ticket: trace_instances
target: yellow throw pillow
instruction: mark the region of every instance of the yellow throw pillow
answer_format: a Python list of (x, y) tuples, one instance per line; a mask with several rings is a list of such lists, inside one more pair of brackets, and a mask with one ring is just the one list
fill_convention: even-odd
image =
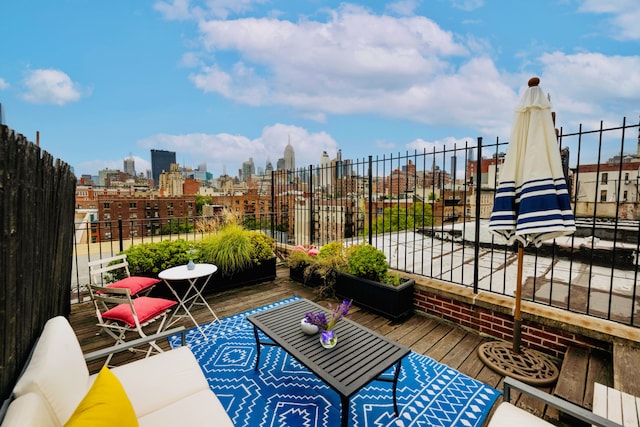
[(100, 371), (91, 388), (75, 410), (70, 419), (65, 423), (64, 427), (111, 427), (115, 426), (124, 427), (137, 427), (139, 424), (133, 408), (118, 378), (105, 366)]

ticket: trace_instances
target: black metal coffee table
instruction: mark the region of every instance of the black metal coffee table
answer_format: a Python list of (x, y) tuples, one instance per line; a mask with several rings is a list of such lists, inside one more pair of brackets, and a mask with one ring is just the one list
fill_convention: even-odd
[[(348, 319), (342, 319), (335, 330), (338, 338), (338, 344), (332, 349), (326, 349), (321, 346), (318, 335), (306, 335), (302, 331), (299, 323), (308, 311), (318, 312), (322, 310), (328, 313), (328, 310), (306, 299), (300, 299), (287, 304), (269, 309), (247, 317), (254, 327), (254, 333), (256, 338), (257, 354), (255, 369), (259, 367), (261, 345), (276, 345), (284, 349), (339, 394), (341, 401), (341, 427), (348, 427), (349, 398), (372, 381), (377, 380), (392, 382), (394, 413), (398, 416), (396, 393), (402, 358), (410, 352), (409, 348), (400, 345)], [(396, 365), (393, 379), (379, 377), (392, 365)], [(262, 332), (273, 341), (260, 341), (258, 330)]]

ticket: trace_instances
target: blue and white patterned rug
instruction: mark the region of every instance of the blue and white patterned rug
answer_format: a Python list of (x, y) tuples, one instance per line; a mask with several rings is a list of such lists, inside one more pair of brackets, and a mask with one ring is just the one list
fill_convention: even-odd
[[(209, 339), (205, 341), (197, 329), (188, 330), (186, 340), (201, 366), (210, 385), (237, 427), (330, 427), (340, 425), (340, 398), (335, 392), (279, 347), (271, 346), (263, 347), (259, 371), (254, 371), (256, 349), (253, 327), (246, 319), (247, 315), (297, 299), (292, 298), (234, 316), (222, 319), (221, 323), (202, 325)], [(501, 395), (499, 391), (425, 356), (411, 352), (403, 361), (397, 389), (397, 398), (400, 415), (396, 417), (393, 410), (391, 383), (374, 381), (351, 398), (349, 411), (351, 419), (349, 425), (371, 427), (481, 426), (496, 399)], [(172, 346), (179, 346), (179, 336), (169, 338)], [(393, 367), (385, 374), (392, 378)]]

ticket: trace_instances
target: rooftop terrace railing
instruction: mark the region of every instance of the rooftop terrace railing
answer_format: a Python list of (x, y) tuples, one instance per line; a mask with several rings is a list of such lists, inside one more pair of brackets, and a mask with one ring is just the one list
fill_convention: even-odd
[[(268, 200), (269, 211), (260, 215), (241, 213), (276, 237), (278, 244), (320, 245), (336, 240), (349, 244), (364, 240), (385, 251), (391, 268), (472, 288), (474, 292), (489, 292), (513, 296), (515, 288), (517, 247), (506, 245), (488, 233), (487, 228), (500, 166), (509, 143), (497, 140), (489, 144), (478, 140), (379, 157), (370, 156), (355, 160), (337, 158), (319, 166), (311, 166), (291, 171), (278, 171), (260, 179), (259, 196)], [(552, 241), (539, 248), (526, 247), (523, 265), (523, 298), (538, 303), (634, 326), (640, 322), (637, 282), (640, 224), (640, 150), (639, 123), (628, 124), (625, 119), (621, 126), (606, 127), (601, 123), (599, 129), (569, 133), (559, 130), (559, 148), (571, 196), (578, 229), (574, 235)], [(169, 227), (169, 234), (144, 236), (102, 243), (98, 252), (90, 243), (76, 244), (77, 252), (97, 257), (101, 252), (116, 253), (137, 242), (171, 238), (199, 239), (207, 232), (194, 227)], [(74, 287), (82, 287), (82, 267), (77, 255)], [(116, 227), (127, 227), (128, 220), (121, 220)], [(102, 222), (91, 222), (92, 226), (101, 228)], [(181, 220), (195, 224), (199, 219)], [(171, 229), (192, 231), (171, 233)], [(113, 236), (124, 234), (114, 229)]]

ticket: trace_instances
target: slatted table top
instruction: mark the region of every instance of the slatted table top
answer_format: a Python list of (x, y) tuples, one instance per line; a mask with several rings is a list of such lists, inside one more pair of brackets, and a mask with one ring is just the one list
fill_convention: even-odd
[(317, 312), (323, 310), (329, 314), (328, 310), (306, 299), (302, 299), (246, 317), (248, 320), (278, 345), (294, 357), (327, 384), (343, 396), (350, 397), (409, 353), (410, 349), (392, 341), (348, 319), (340, 320), (335, 330), (338, 338), (338, 344), (332, 349), (324, 349), (319, 341), (319, 335), (307, 335), (302, 332), (300, 322), (308, 311)]

